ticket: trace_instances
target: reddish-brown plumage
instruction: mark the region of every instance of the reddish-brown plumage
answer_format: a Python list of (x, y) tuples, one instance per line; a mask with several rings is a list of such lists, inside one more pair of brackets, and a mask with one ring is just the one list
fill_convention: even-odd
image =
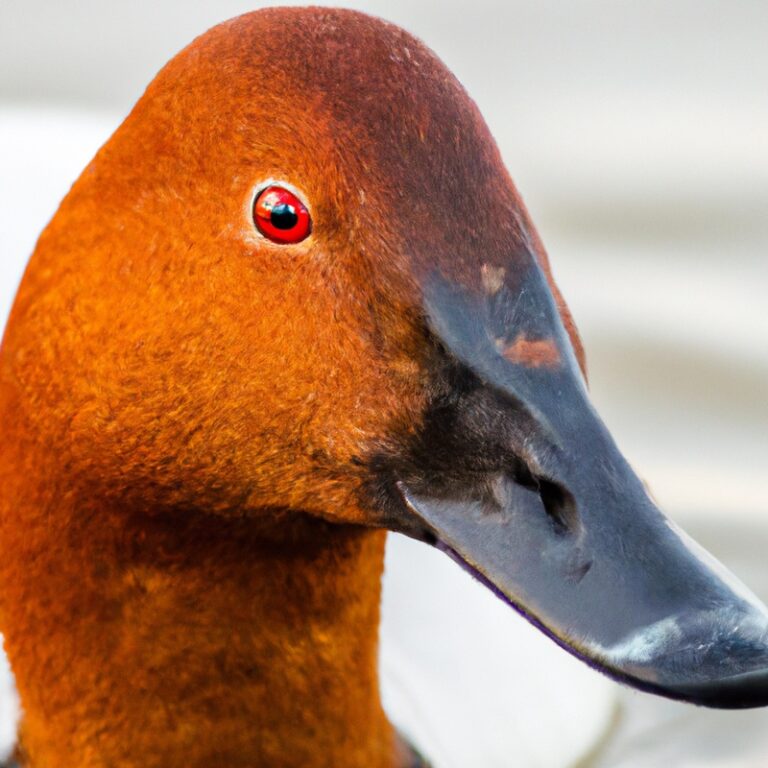
[(530, 339), (521, 334), (516, 337), (511, 343), (500, 345), (500, 351), (504, 358), (513, 363), (533, 368), (557, 368), (561, 363), (561, 358), (559, 350), (553, 339)]
[[(506, 264), (506, 279), (515, 280), (508, 242), (531, 236), (551, 281), (545, 255), (475, 105), (434, 55), (405, 31), (360, 14), (326, 9), (272, 9), (240, 17), (204, 34), (169, 63), (73, 187), (38, 243), (8, 324), (0, 362), (0, 620), (24, 707), (23, 747), (32, 768), (111, 766), (335, 766), (395, 766), (403, 757), (378, 701), (376, 642), (383, 535), (372, 512), (359, 504), (363, 476), (357, 459), (394, 430), (415, 429), (425, 400), (428, 358), (418, 320), (418, 277), (434, 266), (480, 288), (483, 265)], [(303, 192), (312, 210), (313, 235), (293, 246), (270, 243), (255, 233), (251, 216), (254, 189), (268, 179), (284, 180)], [(557, 300), (575, 345), (580, 349), (567, 309)]]

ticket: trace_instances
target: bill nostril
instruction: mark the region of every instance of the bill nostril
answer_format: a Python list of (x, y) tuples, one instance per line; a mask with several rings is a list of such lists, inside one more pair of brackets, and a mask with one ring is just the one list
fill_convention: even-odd
[[(514, 484), (538, 495), (540, 499), (545, 512), (551, 523), (555, 533), (559, 535), (576, 535), (581, 529), (581, 523), (575, 499), (571, 493), (562, 485), (535, 472), (525, 463), (518, 460), (513, 468), (512, 475)], [(494, 496), (501, 507), (506, 507), (508, 491), (505, 483), (500, 479), (494, 485)]]
[(535, 477), (536, 486), (544, 508), (552, 523), (555, 531), (559, 535), (572, 535), (578, 532), (580, 528), (579, 517), (574, 497), (561, 485), (541, 477)]

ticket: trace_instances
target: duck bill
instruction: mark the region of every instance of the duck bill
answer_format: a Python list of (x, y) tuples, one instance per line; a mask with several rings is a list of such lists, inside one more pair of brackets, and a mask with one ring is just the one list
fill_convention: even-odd
[(532, 268), (521, 284), (508, 291), (472, 291), (436, 275), (425, 283), (425, 306), (429, 324), (454, 372), (452, 390), (430, 412), (409, 463), (402, 466), (396, 482), (411, 532), (434, 543), (569, 652), (616, 679), (637, 688), (707, 706), (737, 708), (768, 705), (768, 613), (765, 607), (713, 558), (663, 516), (618, 449), (590, 403), (584, 382), (545, 279), (538, 268)]

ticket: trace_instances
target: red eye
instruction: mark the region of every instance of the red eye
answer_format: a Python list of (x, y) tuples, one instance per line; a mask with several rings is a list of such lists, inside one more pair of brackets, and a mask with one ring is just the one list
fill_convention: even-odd
[(254, 221), (259, 231), (266, 237), (274, 242), (286, 244), (297, 243), (303, 240), (311, 233), (312, 225), (310, 214), (306, 207), (296, 195), (283, 187), (276, 185), (270, 185), (260, 192), (254, 203), (253, 212)]

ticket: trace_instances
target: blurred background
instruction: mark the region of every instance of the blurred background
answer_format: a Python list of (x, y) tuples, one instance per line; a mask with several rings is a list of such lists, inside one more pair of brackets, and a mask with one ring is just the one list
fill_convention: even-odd
[[(768, 354), (768, 5), (762, 0), (645, 0), (507, 0), (463, 2), (332, 2), (383, 16), (417, 34), (448, 64), (480, 106), (547, 245), (556, 277), (576, 317), (587, 348), (593, 399), (623, 450), (650, 485), (663, 508), (766, 599), (768, 593)], [(382, 675), (388, 709), (440, 768), (643, 766), (742, 768), (768, 765), (768, 712), (714, 713), (627, 691), (578, 664), (427, 547), (391, 537), (385, 586)], [(36, 237), (79, 172), (119, 123), (157, 71), (174, 53), (215, 23), (263, 4), (238, 0), (111, 3), (99, 0), (0, 0), (0, 327)], [(7, 742), (13, 729), (14, 707), (10, 689), (0, 703), (0, 731)]]

